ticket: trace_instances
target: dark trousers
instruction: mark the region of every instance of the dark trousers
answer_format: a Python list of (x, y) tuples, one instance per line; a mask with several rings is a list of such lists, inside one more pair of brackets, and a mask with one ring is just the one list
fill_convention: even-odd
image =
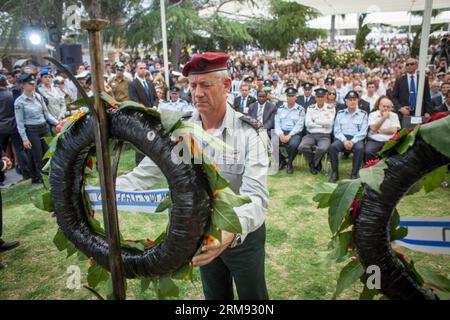
[[(339, 171), (339, 152), (346, 150), (342, 141), (336, 139), (331, 145), (329, 149), (329, 154), (332, 170), (333, 172), (338, 173)], [(363, 161), (364, 151), (364, 141), (360, 141), (353, 145), (351, 152), (353, 152), (352, 174), (357, 175), (361, 166)], [(354, 137), (346, 136), (349, 141)]]
[(304, 155), (308, 163), (313, 162), (314, 166), (317, 167), (325, 154), (327, 153), (331, 143), (331, 139), (330, 134), (312, 133), (313, 134), (308, 134), (303, 138), (298, 150)]
[(364, 162), (369, 162), (367, 161), (373, 160), (378, 158), (377, 154), (383, 147), (385, 143), (386, 142), (382, 142), (369, 139), (365, 146), (364, 158)]
[(241, 245), (231, 249), (227, 249), (217, 258), (207, 265), (200, 268), (201, 275), (205, 299), (210, 300), (234, 300), (233, 287), (233, 279), (235, 283), (238, 295), (240, 300), (269, 300), (265, 278), (265, 249), (266, 229), (264, 224), (257, 230), (249, 234)]
[(3, 150), (7, 150), (8, 140), (9, 142), (9, 138), (16, 152), (18, 159), (16, 159), (17, 162), (23, 176), (26, 178), (30, 176), (30, 171), (26, 153), (25, 149), (24, 149), (22, 140), (17, 130), (15, 132), (6, 134), (0, 134), (0, 146)]
[(26, 125), (26, 131), (28, 138), (32, 145), (31, 150), (27, 150), (28, 160), (30, 164), (31, 173), (32, 181), (34, 182), (41, 181), (42, 179), (40, 174), (42, 169), (45, 164), (42, 159), (44, 155), (47, 151), (48, 147), (46, 143), (43, 138), (52, 136), (48, 125), (46, 123), (39, 125)]
[[(281, 140), (280, 143), (280, 148), (283, 147), (287, 147), (288, 157), (287, 163), (292, 166), (293, 161), (295, 158), (298, 152), (298, 147), (301, 141), (301, 135), (299, 134), (295, 134), (297, 135), (292, 136), (288, 143), (281, 143)], [(282, 163), (286, 163), (286, 158), (280, 150), (279, 155), (279, 162)], [(289, 134), (289, 132), (284, 132), (285, 135)]]

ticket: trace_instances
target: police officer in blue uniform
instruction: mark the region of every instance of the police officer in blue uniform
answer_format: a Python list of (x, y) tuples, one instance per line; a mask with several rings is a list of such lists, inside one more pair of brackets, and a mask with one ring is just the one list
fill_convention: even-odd
[(293, 174), (293, 168), (292, 164), (297, 154), (297, 150), (301, 140), (301, 134), (304, 128), (305, 118), (306, 113), (304, 108), (296, 103), (297, 93), (298, 91), (294, 88), (287, 88), (285, 91), (287, 98), (287, 102), (280, 106), (275, 117), (275, 134), (279, 137), (280, 143), (280, 147), (283, 146), (287, 147), (288, 151), (288, 160), (286, 164), (286, 158), (280, 150), (279, 155), (279, 169), (282, 170), (287, 165), (287, 174)]
[(316, 99), (315, 98), (312, 94), (313, 85), (312, 84), (307, 82), (308, 83), (304, 83), (303, 86), (304, 95), (298, 97), (296, 101), (296, 103), (305, 108), (305, 110), (310, 106), (315, 104), (316, 103)]
[(335, 140), (331, 145), (329, 149), (329, 153), (332, 169), (332, 174), (329, 182), (335, 183), (339, 178), (339, 161), (338, 157), (339, 153), (346, 150), (353, 153), (353, 159), (351, 179), (355, 179), (358, 177), (358, 173), (363, 161), (364, 151), (364, 140), (366, 137), (368, 130), (368, 116), (366, 112), (358, 108), (358, 103), (359, 95), (353, 90), (348, 92), (345, 97), (346, 109), (339, 111), (336, 117), (334, 127), (334, 136)]
[(15, 114), (18, 130), (27, 153), (31, 171), (32, 183), (42, 183), (42, 179), (40, 172), (43, 167), (43, 163), (42, 158), (48, 149), (46, 142), (42, 138), (51, 136), (49, 124), (56, 126), (60, 123), (51, 115), (42, 97), (36, 93), (36, 77), (32, 74), (27, 74), (19, 79), (23, 86), (23, 93), (15, 102)]

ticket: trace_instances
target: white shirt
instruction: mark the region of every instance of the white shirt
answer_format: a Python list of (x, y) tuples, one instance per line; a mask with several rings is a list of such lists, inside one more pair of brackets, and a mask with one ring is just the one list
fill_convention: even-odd
[(345, 96), (346, 95), (348, 91), (347, 88), (343, 87), (339, 88), (336, 88), (336, 101), (339, 103), (344, 104), (344, 100)]
[(319, 108), (316, 104), (307, 108), (307, 111), (305, 120), (305, 124), (306, 128), (309, 133), (316, 133), (331, 134), (332, 128), (334, 123), (335, 115), (336, 110), (335, 110), (334, 106), (325, 103), (323, 107)]
[[(401, 128), (398, 116), (395, 112), (390, 112), (389, 118), (386, 119), (383, 123), (379, 129), (387, 129), (394, 128), (399, 129)], [(394, 136), (394, 134), (388, 135), (377, 133), (373, 134), (371, 129), (369, 128), (369, 138), (370, 138), (376, 141), (385, 142), (387, 141)], [(370, 126), (376, 124), (381, 118), (381, 112), (378, 110), (369, 114), (368, 124), (370, 128)]]
[(371, 97), (370, 97), (367, 95), (363, 95), (362, 98), (364, 100), (368, 102), (369, 102), (370, 106), (370, 110), (371, 112), (374, 108), (376, 102), (379, 98), (380, 97), (376, 94), (375, 94)]

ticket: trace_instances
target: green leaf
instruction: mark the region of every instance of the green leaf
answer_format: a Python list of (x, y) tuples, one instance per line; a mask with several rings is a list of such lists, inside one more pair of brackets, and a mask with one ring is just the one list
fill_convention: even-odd
[(447, 168), (447, 166), (443, 166), (435, 170), (424, 177), (424, 188), (426, 193), (428, 193), (432, 191), (441, 185), (441, 183), (445, 180)]
[(424, 178), (422, 178), (419, 180), (413, 185), (410, 188), (406, 193), (407, 197), (409, 195), (412, 195), (416, 193), (420, 192), (420, 191), (424, 186)]
[(152, 108), (148, 108), (143, 105), (133, 101), (127, 101), (120, 103), (120, 110), (135, 110), (140, 111), (153, 117), (157, 119), (161, 119), (161, 114), (156, 110)]
[(429, 144), (435, 149), (446, 156), (446, 157), (450, 157), (450, 116), (446, 116), (446, 117), (421, 126), (420, 135), (423, 139), (423, 140)]
[(212, 223), (216, 224), (220, 229), (236, 234), (242, 234), (242, 228), (239, 219), (236, 214), (233, 208), (228, 203), (221, 200), (216, 199), (213, 203)]
[(207, 230), (206, 231), (205, 236), (207, 237), (210, 235), (214, 237), (219, 240), (220, 243), (222, 239), (221, 235), (222, 235), (220, 228), (218, 228), (211, 220), (211, 222), (209, 225)]
[(334, 191), (337, 186), (336, 184), (328, 183), (321, 183), (317, 185), (316, 185), (314, 189), (315, 195), (313, 198), (313, 201), (318, 202), (318, 208), (324, 208), (329, 207), (330, 203), (330, 199), (331, 195)]
[(114, 294), (113, 289), (112, 276), (109, 275), (107, 280), (106, 291), (106, 296), (107, 300), (114, 300)]
[(79, 261), (86, 261), (90, 259), (85, 255), (85, 254), (80, 251), (77, 252), (77, 257)]
[(161, 122), (165, 132), (168, 133), (172, 132), (175, 127), (177, 127), (178, 128), (181, 124), (181, 120), (184, 114), (183, 112), (177, 112), (173, 111), (165, 110), (165, 112), (161, 113)]
[(333, 240), (333, 250), (328, 257), (330, 259), (335, 260), (339, 260), (341, 259), (348, 254), (349, 247), (353, 239), (353, 231), (349, 231), (347, 232), (339, 233)]
[(53, 212), (53, 205), (52, 201), (51, 192), (45, 192), (47, 193), (43, 193), (41, 196), (37, 196), (34, 200), (34, 205), (39, 209), (43, 211), (49, 212)]
[(67, 258), (68, 258), (73, 255), (78, 251), (74, 244), (72, 242), (68, 241), (67, 248)]
[(53, 239), (53, 242), (59, 251), (62, 251), (67, 249), (68, 241), (67, 239), (61, 230), (61, 229), (58, 228), (58, 230)]
[(330, 198), (329, 221), (330, 230), (334, 235), (338, 231), (351, 205), (351, 204), (355, 197), (361, 184), (361, 179), (356, 179), (354, 180), (343, 180), (339, 182), (335, 190), (332, 194)]
[(206, 162), (207, 161), (203, 161), (202, 166), (207, 178), (212, 192), (214, 193), (215, 191), (224, 189), (229, 186), (229, 182), (225, 179), (215, 170), (211, 164)]
[(399, 240), (404, 238), (406, 237), (408, 233), (408, 229), (404, 227), (401, 227), (397, 229), (391, 234), (391, 241)]
[(424, 271), (426, 270), (419, 272), (422, 277), (425, 284), (430, 285), (430, 286), (440, 290), (440, 291), (450, 293), (450, 279), (444, 276), (431, 271)]
[(97, 264), (95, 264), (88, 269), (88, 273), (87, 277), (88, 285), (93, 288), (96, 288), (100, 282), (102, 282), (107, 281), (110, 277), (110, 276), (109, 272)]
[(111, 96), (105, 92), (101, 92), (101, 96), (100, 94), (101, 99), (105, 102), (110, 106), (119, 108), (120, 104), (120, 103)]
[(384, 170), (388, 168), (384, 160), (380, 161), (377, 165), (369, 167), (369, 168), (362, 169), (359, 171), (360, 177), (362, 182), (366, 184), (371, 188), (379, 193), (381, 192), (380, 190), (380, 186), (384, 179), (385, 174)]
[(408, 149), (414, 145), (415, 140), (420, 128), (420, 126), (416, 126), (413, 131), (409, 133), (403, 141), (396, 146), (396, 151), (400, 154), (404, 154)]
[(404, 128), (402, 129), (401, 129), (397, 138), (395, 141), (390, 141), (386, 142), (383, 148), (379, 153), (379, 155), (383, 157), (384, 155), (390, 151), (395, 147), (401, 142), (402, 142), (404, 138), (408, 133), (408, 129)]
[(170, 195), (168, 195), (165, 200), (162, 201), (157, 208), (155, 212), (158, 213), (164, 212), (167, 208), (169, 211), (172, 207), (172, 201)]
[(379, 294), (379, 293), (377, 289), (368, 289), (366, 285), (364, 285), (364, 288), (359, 297), (359, 300), (374, 300), (376, 295)]
[(179, 295), (179, 289), (171, 278), (167, 277), (164, 277), (159, 279), (158, 284), (158, 295), (160, 299), (163, 299), (167, 297), (178, 297)]
[(211, 147), (216, 150), (221, 150), (224, 154), (227, 152), (232, 152), (233, 148), (220, 139), (217, 138), (206, 132), (203, 128), (192, 122), (183, 121), (178, 125), (176, 127), (176, 134), (179, 136), (191, 135), (193, 137), (198, 141), (201, 141), (204, 147)]
[[(81, 99), (78, 99), (70, 103), (72, 105), (74, 105), (82, 107), (87, 107), (87, 106), (83, 98), (79, 98)], [(89, 97), (89, 101), (91, 101), (92, 105), (93, 105), (95, 101), (95, 97)]]
[(227, 188), (218, 193), (216, 197), (213, 202), (213, 206), (212, 223), (221, 229), (233, 233), (238, 234), (242, 233), (242, 228), (238, 217), (234, 209), (241, 206), (251, 202), (250, 198), (247, 196), (241, 196), (235, 195), (231, 189)]
[(355, 261), (350, 261), (341, 271), (338, 280), (336, 290), (332, 298), (334, 300), (346, 289), (351, 285), (357, 281), (364, 273), (364, 269), (362, 265), (359, 260)]
[(400, 221), (400, 217), (399, 213), (397, 209), (394, 209), (394, 211), (391, 218), (390, 227), (391, 233), (392, 233), (396, 230), (399, 225)]
[(158, 236), (156, 240), (154, 240), (153, 245), (154, 246), (158, 245), (159, 244), (163, 241), (165, 240), (166, 236), (166, 231), (163, 232)]
[(187, 280), (191, 279), (191, 277), (193, 270), (193, 266), (191, 262), (190, 262), (184, 265), (178, 270), (172, 274), (172, 278), (174, 279), (187, 281)]
[(93, 231), (101, 235), (105, 236), (106, 234), (105, 230), (102, 227), (100, 222), (94, 218), (90, 216), (88, 216), (88, 219), (90, 227), (94, 230)]

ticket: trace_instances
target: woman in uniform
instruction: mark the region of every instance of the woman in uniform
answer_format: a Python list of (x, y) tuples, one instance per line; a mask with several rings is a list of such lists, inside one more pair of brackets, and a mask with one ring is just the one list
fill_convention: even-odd
[(42, 96), (36, 93), (36, 79), (34, 75), (30, 74), (24, 76), (19, 79), (22, 84), (23, 89), (23, 93), (15, 102), (15, 114), (18, 130), (22, 140), (24, 148), (26, 149), (31, 171), (32, 183), (42, 183), (42, 178), (40, 174), (44, 164), (42, 159), (48, 148), (46, 143), (43, 138), (51, 136), (49, 124), (56, 126), (59, 122), (48, 110)]

